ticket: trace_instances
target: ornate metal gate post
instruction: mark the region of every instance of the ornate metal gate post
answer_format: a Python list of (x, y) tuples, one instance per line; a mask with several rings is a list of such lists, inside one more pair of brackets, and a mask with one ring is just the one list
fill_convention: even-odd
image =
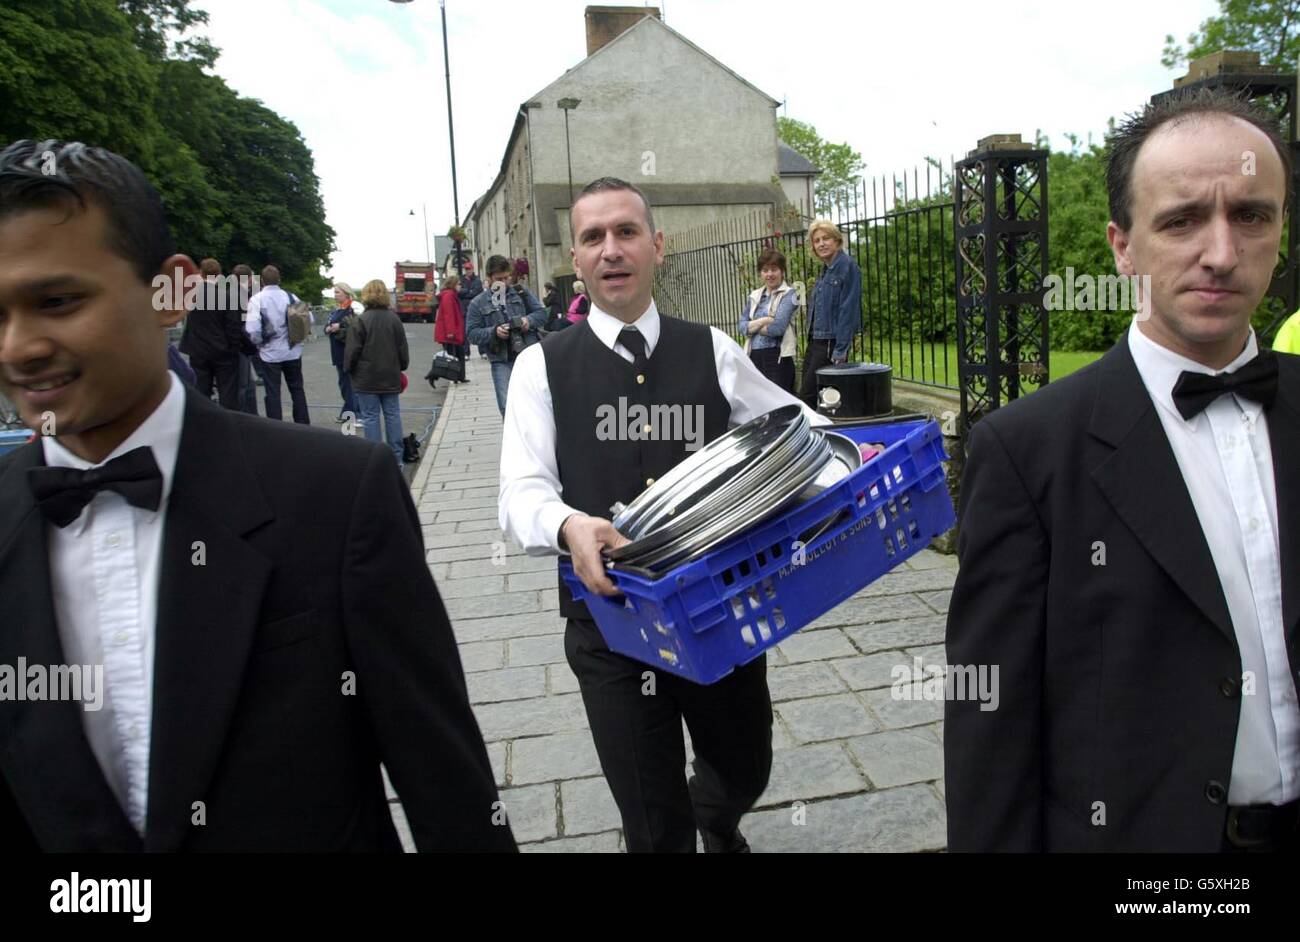
[(984, 414), (1048, 381), (1048, 316), (1043, 304), (1048, 263), (1048, 221), (1047, 150), (1026, 147), (1018, 135), (995, 135), (981, 140), (974, 151), (956, 165), (954, 218), (958, 368), (961, 397), (960, 432), (963, 441), (971, 424)]

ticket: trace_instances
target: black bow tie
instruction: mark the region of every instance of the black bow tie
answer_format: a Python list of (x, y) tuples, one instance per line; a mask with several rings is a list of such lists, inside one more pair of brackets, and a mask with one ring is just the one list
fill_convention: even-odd
[(27, 469), (28, 482), (40, 510), (49, 521), (62, 528), (77, 519), (86, 505), (101, 491), (107, 489), (118, 493), (134, 506), (153, 511), (159, 510), (162, 494), (162, 475), (150, 447), (142, 446), (120, 456), (101, 466), (83, 470), (73, 468), (41, 466)]
[(1278, 364), (1276, 355), (1271, 350), (1264, 350), (1236, 371), (1214, 375), (1185, 371), (1181, 373), (1172, 393), (1175, 404), (1184, 419), (1189, 419), (1202, 411), (1221, 395), (1235, 393), (1267, 407), (1274, 401), (1277, 388)]

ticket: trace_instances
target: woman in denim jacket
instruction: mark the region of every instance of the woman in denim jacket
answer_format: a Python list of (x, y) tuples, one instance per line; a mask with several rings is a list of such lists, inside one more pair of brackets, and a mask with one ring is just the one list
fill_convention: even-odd
[(854, 334), (862, 327), (861, 299), (862, 285), (860, 268), (851, 256), (843, 250), (843, 235), (836, 225), (827, 220), (818, 219), (812, 223), (808, 232), (808, 241), (825, 266), (813, 285), (811, 297), (809, 340), (805, 357), (799, 395), (812, 409), (817, 407), (817, 370), (829, 364), (846, 362)]

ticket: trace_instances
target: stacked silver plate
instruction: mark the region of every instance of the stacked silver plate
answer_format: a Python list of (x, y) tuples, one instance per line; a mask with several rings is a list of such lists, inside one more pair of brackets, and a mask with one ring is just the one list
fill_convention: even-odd
[(660, 572), (695, 558), (756, 523), (813, 496), (855, 470), (862, 462), (857, 446), (845, 437), (810, 427), (804, 409), (793, 404), (768, 413), (726, 433), (673, 468), (629, 504), (612, 507), (614, 528), (633, 541), (609, 554), (616, 565)]

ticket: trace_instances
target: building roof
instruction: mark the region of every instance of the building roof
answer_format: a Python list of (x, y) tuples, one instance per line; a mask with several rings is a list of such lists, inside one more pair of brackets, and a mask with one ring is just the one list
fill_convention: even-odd
[(822, 171), (806, 158), (784, 142), (778, 142), (778, 174), (783, 175), (819, 175)]
[(543, 88), (536, 94), (530, 97), (529, 101), (541, 98), (550, 87), (583, 67), (592, 60), (605, 54), (606, 50), (613, 48), (624, 42), (629, 35), (639, 30), (659, 28), (663, 30), (710, 62), (716, 65), (743, 85), (769, 101), (774, 107), (781, 103), (761, 90), (684, 36), (653, 16), (645, 16), (634, 25), (584, 59)]
[[(628, 35), (639, 29), (659, 28), (665, 30), (675, 38), (730, 75), (743, 85), (765, 98), (775, 107), (780, 102), (758, 88), (685, 37), (655, 17), (647, 16), (552, 81), (520, 105), (506, 145), (498, 175), (490, 186), (472, 205), (466, 216), (466, 221), (473, 219), (476, 209), (487, 204), (506, 176), (510, 154), (516, 138), (526, 124), (526, 113), (530, 104), (538, 102), (549, 88), (566, 78), (589, 62), (625, 40)], [(785, 159), (783, 155), (780, 160), (780, 173), (821, 173), (818, 169), (808, 163), (808, 169), (787, 171), (785, 167)]]

